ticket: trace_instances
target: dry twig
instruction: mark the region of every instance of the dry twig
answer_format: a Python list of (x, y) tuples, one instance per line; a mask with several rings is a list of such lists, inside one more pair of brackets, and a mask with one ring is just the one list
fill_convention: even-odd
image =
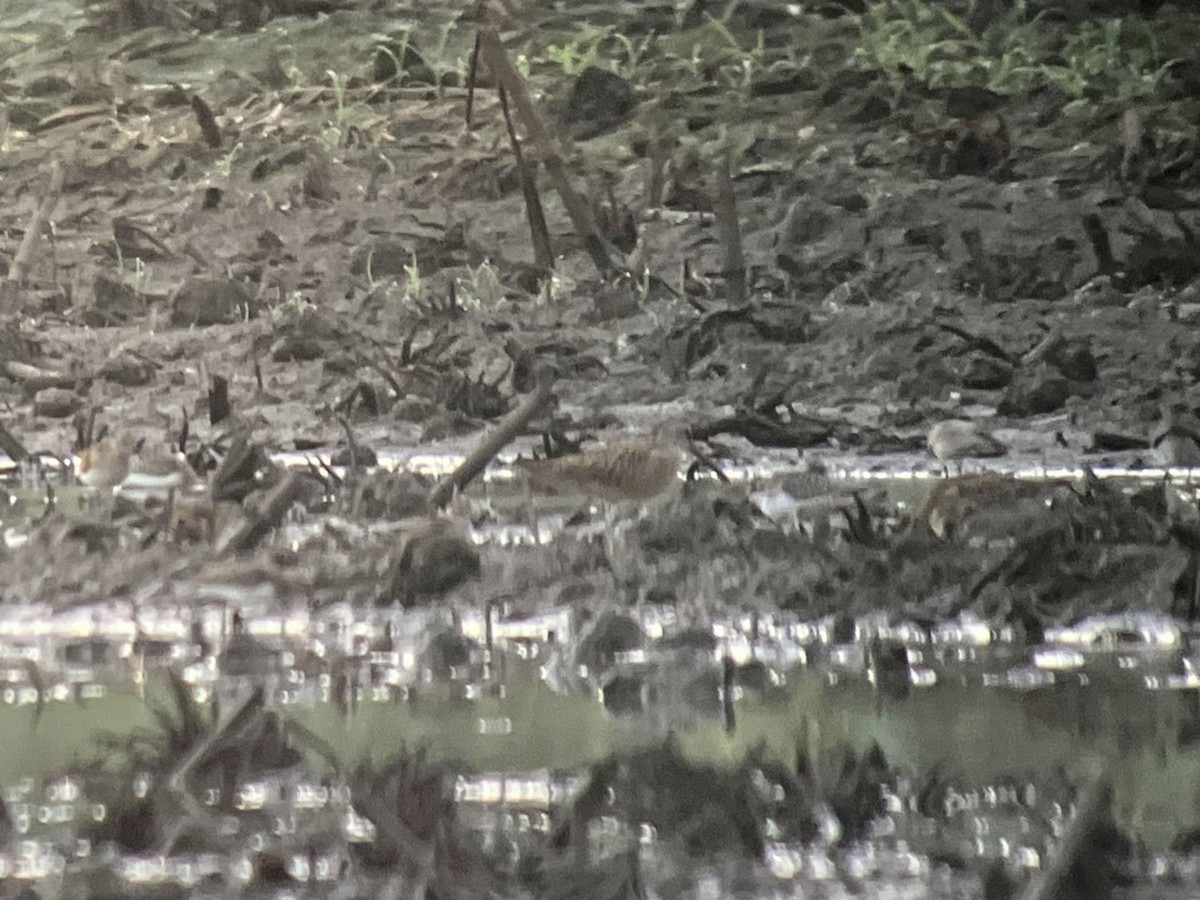
[(439, 482), (431, 492), (428, 499), (428, 506), (433, 510), (442, 508), (451, 500), (455, 492), (460, 490), (485, 469), (489, 462), (509, 443), (527, 427), (528, 423), (554, 401), (553, 380), (548, 375), (540, 379), (536, 388), (517, 409), (513, 410), (467, 457), (458, 468)]
[(747, 273), (731, 171), (730, 154), (727, 150), (723, 156), (718, 172), (718, 190), (714, 212), (725, 257), (724, 275), (729, 303), (739, 306), (747, 300)]
[(553, 269), (554, 259), (548, 230), (534, 175), (535, 169), (524, 160), (519, 140), (513, 124), (506, 94), (502, 86), (499, 91), (500, 100), (507, 130), (516, 161), (533, 244), (535, 263), (539, 268), (548, 273)]
[(597, 268), (603, 276), (610, 276), (615, 268), (612, 259), (620, 255), (602, 236), (591, 207), (575, 190), (570, 183), (564, 159), (567, 154), (540, 115), (521, 76), (509, 58), (496, 29), (489, 28), (480, 30), (478, 38), (479, 55), (488, 65), (499, 86), (508, 94), (531, 139), (540, 152), (543, 161), (576, 231), (585, 243), (585, 247)]
[(62, 193), (64, 181), (64, 171), (62, 165), (58, 160), (52, 164), (49, 185), (30, 221), (20, 245), (10, 264), (7, 280), (10, 284), (23, 285), (26, 281), (33, 266), (42, 234), (49, 227), (49, 223)]
[(303, 480), (301, 476), (293, 472), (287, 474), (267, 495), (260, 511), (245, 509), (242, 518), (233, 526), (221, 534), (216, 543), (216, 553), (221, 554), (231, 551), (243, 551), (253, 548), (265, 537), (270, 530), (278, 526), (301, 492)]

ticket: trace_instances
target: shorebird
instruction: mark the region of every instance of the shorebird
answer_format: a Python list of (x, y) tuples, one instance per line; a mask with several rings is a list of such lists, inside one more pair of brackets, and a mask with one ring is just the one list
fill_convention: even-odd
[[(618, 556), (618, 538), (622, 530), (618, 523), (620, 506), (625, 503), (643, 504), (665, 493), (678, 483), (682, 452), (670, 441), (651, 439), (590, 446), (577, 452), (548, 459), (517, 459), (513, 465), (515, 471), (524, 475), (527, 495), (531, 501), (536, 494), (586, 499), (590, 502), (599, 502), (603, 511), (603, 538), (606, 556), (611, 560)], [(538, 519), (531, 506), (528, 513), (536, 533)]]
[(652, 440), (591, 446), (575, 453), (550, 459), (517, 459), (513, 467), (524, 475), (532, 492), (556, 495), (576, 495), (607, 502), (644, 501), (652, 499), (677, 483), (682, 453), (668, 442)]
[(1163, 467), (1191, 467), (1200, 466), (1200, 419), (1191, 410), (1184, 407), (1168, 408), (1163, 409), (1161, 420), (1150, 434), (1150, 444)]
[(100, 489), (111, 489), (121, 484), (129, 474), (131, 457), (137, 446), (137, 441), (130, 432), (120, 431), (110, 435), (82, 450), (79, 454), (76, 470), (78, 481), (85, 486)]
[(1008, 452), (1007, 446), (998, 441), (990, 434), (972, 422), (961, 420), (948, 420), (935, 424), (929, 432), (926, 441), (926, 446), (937, 459), (943, 461), (971, 458), (982, 458), (1002, 456)]

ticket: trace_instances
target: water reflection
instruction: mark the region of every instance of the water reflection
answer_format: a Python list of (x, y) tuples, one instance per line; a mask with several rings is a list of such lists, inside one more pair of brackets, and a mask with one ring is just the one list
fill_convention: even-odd
[[(943, 698), (955, 688), (1012, 695), (1030, 709), (1069, 702), (1088, 710), (1134, 698), (1137, 713), (1168, 707), (1192, 707), (1199, 684), (1194, 634), (1169, 617), (1148, 613), (1089, 617), (1072, 626), (1048, 629), (1043, 644), (1025, 645), (1011, 626), (992, 627), (968, 615), (931, 627), (875, 614), (844, 624), (834, 617), (812, 622), (788, 613), (730, 615), (697, 627), (683, 620), (676, 607), (651, 605), (592, 616), (566, 606), (524, 614), (500, 604), (457, 613), (443, 608), (396, 610), (335, 605), (318, 610), (296, 609), (248, 615), (224, 603), (143, 609), (112, 604), (87, 610), (7, 606), (0, 615), (0, 700), (12, 707), (97, 698), (113, 685), (143, 685), (157, 671), (175, 668), (200, 697), (240, 693), (245, 683), (264, 684), (270, 706), (351, 706), (382, 701), (429, 702), (502, 697), (511, 677), (534, 678), (556, 692), (592, 698), (620, 718), (647, 718), (659, 707), (689, 707), (700, 720), (722, 716), (721, 692), (732, 689), (734, 699), (779, 697), (798, 676), (838, 689), (861, 685), (892, 702), (926, 691)], [(1058, 723), (1065, 729), (1076, 723), (1082, 735), (1117, 732), (1081, 713)]]
[[(493, 765), (557, 768), (591, 762), (615, 746), (676, 732), (701, 752), (722, 758), (763, 738), (784, 757), (803, 722), (825, 722), (828, 741), (878, 739), (892, 759), (919, 767), (949, 764), (992, 773), (1115, 755), (1171, 760), (1192, 748), (1200, 732), (1200, 697), (1193, 635), (1169, 618), (1148, 614), (1089, 618), (1070, 628), (1051, 629), (1042, 645), (1024, 646), (1009, 628), (994, 629), (967, 617), (932, 628), (869, 616), (846, 627), (833, 620), (807, 621), (787, 614), (730, 616), (701, 629), (681, 620), (674, 608), (655, 607), (582, 619), (568, 606), (520, 616), (500, 606), (458, 616), (444, 609), (397, 611), (339, 606), (246, 616), (222, 603), (195, 608), (40, 611), (6, 608), (0, 622), (0, 702), (32, 710), (25, 726), (14, 708), (10, 728), (33, 728), (28, 740), (34, 747), (54, 705), (102, 703), (108, 693), (144, 692), (160, 671), (177, 668), (198, 702), (243, 697), (248, 684), (262, 684), (266, 703), (340, 737), (359, 735), (364, 744), (344, 746), (349, 759), (367, 750), (378, 759), (405, 738), (400, 727), (380, 744), (392, 708), (407, 709), (405, 723), (431, 738), (435, 749)], [(46, 759), (38, 754), (5, 760), (6, 782), (45, 771)], [(591, 747), (554, 739), (578, 729), (605, 736)], [(736, 735), (725, 735), (730, 703), (738, 708)]]

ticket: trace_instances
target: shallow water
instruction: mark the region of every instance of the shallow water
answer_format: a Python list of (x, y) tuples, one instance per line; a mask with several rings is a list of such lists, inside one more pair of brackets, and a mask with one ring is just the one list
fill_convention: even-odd
[[(736, 652), (742, 663), (762, 663), (753, 685), (734, 688), (735, 731), (727, 732), (718, 683), (703, 678), (720, 660), (701, 651), (681, 667), (677, 651), (648, 649), (629, 664), (641, 672), (657, 660), (673, 667), (655, 685), (656, 700), (617, 703), (588, 679), (557, 671), (553, 646), (527, 638), (540, 629), (569, 641), (570, 611), (533, 623), (493, 625), (494, 654), (436, 674), (418, 659), (419, 635), (439, 618), (425, 613), (398, 627), (395, 614), (354, 615), (347, 609), (317, 620), (298, 612), (249, 622), (271, 703), (330, 742), (347, 766), (366, 758), (381, 763), (403, 746), (426, 745), (435, 756), (458, 759), (477, 772), (569, 771), (594, 763), (611, 752), (644, 745), (675, 731), (686, 753), (704, 761), (733, 764), (760, 741), (780, 760), (790, 761), (798, 746), (830, 747), (847, 740), (857, 747), (877, 740), (892, 763), (920, 774), (936, 766), (977, 782), (1063, 767), (1079, 776), (1115, 766), (1118, 816), (1155, 848), (1193, 820), (1200, 783), (1200, 692), (1187, 635), (1161, 616), (1099, 618), (1049, 636), (1051, 641), (1032, 649), (1012, 642), (981, 643), (978, 627), (944, 628), (937, 643), (909, 646), (910, 669), (899, 678), (874, 668), (864, 643), (825, 644), (820, 623), (758, 621), (759, 642)], [(248, 676), (218, 676), (219, 635), (202, 652), (187, 638), (164, 639), (152, 659), (132, 648), (132, 629), (115, 616), (100, 617), (78, 610), (68, 614), (0, 618), (0, 721), (10, 750), (0, 758), (0, 782), (10, 785), (57, 770), (89, 754), (99, 731), (129, 732), (152, 724), (146, 703), (165, 700), (158, 670), (183, 662), (197, 696), (235, 698)], [(339, 682), (311, 659), (296, 665), (314, 645), (381, 632), (390, 621), (397, 650), (363, 654), (357, 680)], [(717, 626), (728, 648), (740, 646), (738, 621)], [(178, 611), (161, 619), (160, 630), (180, 630)], [(647, 632), (670, 611), (646, 610)], [(216, 607), (198, 617), (216, 631)], [(482, 625), (465, 618), (462, 631), (477, 635)]]

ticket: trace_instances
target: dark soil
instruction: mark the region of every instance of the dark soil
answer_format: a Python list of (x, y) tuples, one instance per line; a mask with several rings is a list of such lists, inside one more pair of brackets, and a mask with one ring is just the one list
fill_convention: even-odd
[[(361, 446), (409, 447), (479, 431), (511, 404), (530, 366), (554, 362), (562, 408), (580, 428), (646, 424), (621, 420), (626, 404), (666, 403), (663, 414), (699, 426), (741, 405), (828, 415), (831, 428), (751, 436), (787, 446), (826, 446), (831, 437), (863, 452), (911, 445), (927, 424), (947, 416), (1001, 410), (993, 425), (1070, 434), (1078, 450), (1092, 449), (1095, 431), (1147, 437), (1164, 404), (1192, 406), (1200, 351), (1190, 323), (1196, 286), (1197, 177), (1194, 97), (1176, 80), (1135, 105), (1102, 95), (1075, 103), (1049, 88), (1014, 96), (890, 83), (852, 58), (858, 33), (851, 17), (807, 12), (793, 18), (746, 12), (730, 28), (764, 28), (764, 55), (743, 85), (727, 85), (728, 71), (684, 73), (661, 62), (663, 83), (634, 84), (587, 72), (577, 81), (549, 64), (536, 64), (531, 82), (568, 134), (581, 122), (609, 127), (574, 143), (568, 167), (612, 248), (637, 252), (632, 281), (601, 277), (566, 219), (550, 182), (534, 169), (556, 259), (552, 288), (534, 266), (520, 182), (495, 92), (482, 72), (469, 126), (460, 75), (445, 70), (440, 88), (419, 88), (421, 69), (380, 84), (367, 36), (394, 20), (366, 10), (344, 10), (322, 27), (282, 16), (250, 47), (237, 31), (125, 32), (102, 20), (74, 39), (90, 47), (77, 64), (43, 36), (40, 55), (13, 56), (8, 65), (3, 257), (13, 257), (58, 161), (65, 174), (50, 241), (42, 243), (23, 287), (9, 285), (5, 359), (61, 373), (84, 409), (160, 443), (177, 437), (185, 413), (201, 439), (210, 377), (227, 377), (237, 425), (269, 449), (334, 447), (350, 419)], [(71, 448), (70, 405), (35, 415), (35, 380), (16, 378), (7, 426), (30, 450), (64, 454)], [(720, 154), (730, 149), (750, 301), (731, 303), (714, 210)], [(536, 8), (523, 21), (501, 19), (514, 54), (539, 46), (516, 27), (582, 28), (589, 10)], [(615, 15), (635, 35), (651, 27), (649, 7)], [(451, 49), (466, 43), (477, 20), (462, 13), (453, 24)], [(336, 77), (304, 66), (309, 52), (334, 66)], [(1057, 352), (1025, 358), (1050, 333)], [(535, 162), (545, 149), (530, 140), (524, 153)], [(320, 40), (344, 40), (336, 58)]]

